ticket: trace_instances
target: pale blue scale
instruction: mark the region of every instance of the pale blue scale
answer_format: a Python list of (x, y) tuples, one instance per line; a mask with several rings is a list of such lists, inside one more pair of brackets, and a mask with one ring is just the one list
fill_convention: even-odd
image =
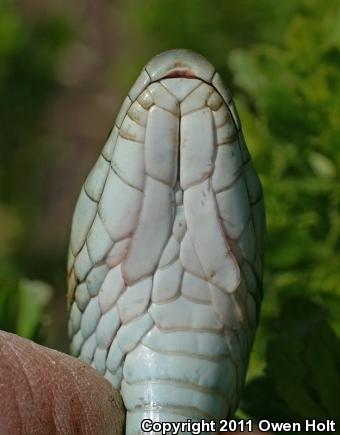
[(141, 339), (153, 325), (153, 320), (151, 316), (147, 313), (140, 317), (125, 324), (123, 324), (117, 333), (117, 339), (120, 347), (124, 353), (130, 352), (138, 343)]
[(105, 378), (110, 382), (114, 389), (119, 389), (120, 387), (123, 376), (123, 371), (121, 366), (115, 373), (111, 373), (108, 369), (105, 374)]
[(156, 325), (145, 336), (142, 341), (144, 345), (152, 349), (165, 352), (179, 352), (199, 355), (214, 359), (226, 358), (230, 352), (223, 336), (220, 332), (206, 332), (199, 330), (177, 330), (172, 331), (166, 330), (160, 330)]
[(237, 141), (226, 145), (222, 145), (217, 148), (217, 153), (214, 172), (212, 176), (212, 185), (215, 192), (228, 188), (237, 178), (241, 174), (242, 168), (242, 158), (240, 150)]
[(163, 253), (160, 259), (159, 264), (159, 268), (163, 268), (165, 267), (174, 261), (179, 255), (179, 251), (180, 245), (178, 241), (177, 241), (175, 237), (170, 237), (170, 238), (166, 246), (163, 251)]
[(89, 337), (95, 330), (99, 321), (101, 314), (100, 308), (98, 302), (98, 297), (94, 298), (91, 298), (89, 302), (86, 307), (81, 320), (81, 330), (83, 335), (85, 339)]
[(84, 337), (83, 337), (81, 329), (75, 334), (74, 334), (70, 345), (71, 351), (73, 355), (78, 356), (80, 352), (81, 347), (84, 341)]
[(122, 137), (118, 137), (116, 146), (115, 148), (111, 165), (113, 169), (125, 183), (137, 189), (142, 190), (144, 185), (145, 176), (144, 159), (144, 147), (141, 143), (129, 140)]
[(77, 278), (80, 282), (84, 281), (87, 275), (93, 266), (93, 265), (89, 256), (87, 245), (85, 242), (81, 250), (77, 256), (74, 263), (74, 270)]
[(125, 284), (123, 279), (120, 265), (110, 269), (105, 278), (101, 286), (98, 296), (100, 309), (103, 314), (113, 307), (119, 296), (122, 292), (125, 287)]
[(191, 329), (189, 328), (204, 330), (217, 330), (221, 329), (221, 324), (210, 305), (202, 304), (197, 304), (184, 298), (185, 297), (180, 296), (176, 300), (168, 302), (167, 304), (157, 303), (153, 303), (150, 308), (149, 311), (156, 324), (163, 329)]
[(115, 338), (112, 343), (106, 360), (106, 366), (108, 370), (112, 373), (116, 372), (120, 366), (125, 356), (125, 354), (121, 349), (118, 343), (117, 338)]
[(115, 148), (116, 142), (118, 135), (119, 130), (115, 125), (110, 133), (102, 151), (102, 154), (106, 161), (110, 162), (112, 157), (114, 148)]
[(185, 355), (172, 355), (171, 359), (164, 353), (153, 351), (140, 344), (136, 349), (128, 354), (126, 358), (123, 371), (126, 382), (131, 384), (141, 382), (148, 380), (172, 380), (176, 382), (182, 382), (184, 386), (203, 387), (218, 391), (222, 394), (234, 389), (236, 383), (234, 370), (229, 358), (221, 361), (217, 361)]
[(138, 215), (143, 195), (140, 191), (131, 187), (125, 183), (110, 169), (105, 188), (99, 204), (99, 213), (105, 226), (109, 233), (112, 240), (119, 240), (129, 235), (136, 225)]
[(95, 350), (94, 356), (93, 358), (96, 370), (100, 372), (102, 374), (104, 374), (106, 369), (106, 363), (107, 349), (97, 347), (96, 352)]
[(97, 266), (93, 267), (89, 274), (87, 275), (86, 282), (88, 290), (89, 293), (91, 297), (98, 295), (99, 290), (109, 270), (105, 263)]
[(180, 288), (183, 272), (183, 268), (181, 262), (177, 260), (165, 268), (157, 270), (154, 277), (152, 293), (152, 302), (163, 302), (172, 298), (178, 293)]
[(147, 278), (138, 282), (131, 287), (127, 287), (120, 297), (117, 304), (121, 319), (123, 323), (127, 323), (128, 321), (132, 320), (146, 311), (150, 301), (151, 296), (152, 282), (152, 278)]
[(101, 316), (96, 329), (96, 339), (99, 346), (105, 349), (109, 347), (120, 325), (120, 319), (118, 311), (116, 307), (108, 311)]
[(98, 202), (102, 193), (108, 172), (109, 168), (109, 163), (105, 160), (103, 156), (100, 156), (97, 161), (95, 165), (91, 171), (85, 183), (85, 190), (89, 197)]
[(244, 379), (257, 321), (263, 265), (262, 261), (265, 224), (261, 186), (251, 163), (238, 116), (229, 92), (211, 64), (201, 56), (186, 50), (165, 52), (148, 63), (124, 102), (100, 158), (88, 177), (79, 197), (72, 225), (69, 270), (71, 293), (75, 289), (69, 328), (72, 336), (71, 350), (102, 373), (114, 387), (120, 389), (127, 410), (126, 435), (137, 435), (142, 418), (154, 418), (159, 421), (229, 417), (235, 411)]
[(162, 408), (181, 407), (185, 408), (189, 402), (191, 407), (204, 414), (208, 414), (210, 418), (214, 418), (218, 419), (223, 416), (227, 405), (226, 400), (221, 394), (213, 394), (211, 390), (196, 390), (180, 382), (172, 381), (155, 381), (150, 388), (146, 381), (145, 383), (130, 384), (124, 379), (121, 387), (123, 396), (127, 398), (125, 405), (128, 410), (142, 408), (151, 403), (157, 403), (157, 406)]
[(74, 255), (78, 254), (84, 244), (86, 237), (91, 226), (97, 211), (97, 203), (90, 199), (83, 188), (79, 196), (76, 206), (72, 222), (72, 226), (70, 246)]
[(87, 287), (86, 283), (82, 283), (77, 286), (77, 288), (75, 294), (75, 300), (77, 305), (81, 311), (84, 311), (90, 299), (90, 296)]
[(86, 362), (91, 363), (93, 359), (94, 354), (97, 347), (97, 345), (95, 333), (94, 333), (86, 339), (81, 349), (80, 354), (80, 359)]
[(96, 264), (103, 260), (107, 253), (113, 245), (113, 242), (108, 233), (99, 215), (97, 214), (88, 235), (86, 244), (88, 253), (92, 263)]

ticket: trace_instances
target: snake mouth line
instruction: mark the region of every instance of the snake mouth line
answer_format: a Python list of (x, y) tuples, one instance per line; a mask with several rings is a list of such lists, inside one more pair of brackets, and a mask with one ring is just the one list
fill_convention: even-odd
[(196, 78), (194, 79), (200, 78), (191, 70), (189, 70), (185, 68), (176, 68), (165, 75), (163, 78)]

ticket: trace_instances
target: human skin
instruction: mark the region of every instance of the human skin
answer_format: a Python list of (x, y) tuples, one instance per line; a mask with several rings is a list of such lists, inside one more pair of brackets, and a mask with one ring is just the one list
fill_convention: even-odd
[[(0, 435), (7, 435), (32, 434), (36, 435), (59, 434), (67, 435), (80, 434), (120, 435), (123, 433), (125, 413), (120, 394), (112, 388), (109, 382), (88, 365), (68, 355), (36, 344), (31, 341), (0, 330)], [(252, 435), (260, 434), (260, 431), (252, 431)], [(235, 432), (236, 435), (242, 432)]]
[(0, 435), (32, 434), (36, 435), (59, 434), (113, 434), (122, 434), (124, 419), (123, 405), (119, 394), (113, 389), (108, 381), (88, 365), (68, 355), (36, 344), (16, 335), (0, 331)]

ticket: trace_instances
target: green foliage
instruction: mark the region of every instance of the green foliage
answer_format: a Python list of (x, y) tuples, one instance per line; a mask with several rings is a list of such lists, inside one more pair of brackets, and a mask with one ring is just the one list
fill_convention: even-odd
[(52, 288), (44, 282), (38, 281), (32, 281), (24, 279), (16, 283), (12, 281), (8, 287), (3, 286), (0, 295), (0, 329), (8, 331), (15, 332), (24, 337), (40, 341), (41, 337), (39, 331), (41, 324), (49, 320), (45, 314), (44, 316), (44, 311), (52, 296)]
[(42, 205), (41, 189), (43, 176), (48, 169), (47, 158), (50, 148), (41, 138), (43, 134), (41, 118), (55, 87), (54, 72), (59, 53), (71, 34), (63, 22), (59, 17), (49, 15), (33, 20), (25, 19), (20, 15), (18, 3), (4, 0), (0, 2), (0, 116), (1, 148), (0, 171), (0, 329), (18, 333), (29, 338), (38, 338), (39, 325), (43, 319), (43, 311), (50, 297), (51, 290), (47, 284), (25, 279), (26, 273), (23, 263), (23, 255), (37, 211)]
[[(300, 14), (293, 16), (283, 34), (281, 44), (258, 44), (251, 48), (234, 50), (229, 57), (229, 63), (239, 90), (238, 101), (246, 137), (264, 186), (268, 228), (265, 283), (266, 293), (261, 328), (256, 342), (257, 348), (250, 369), (250, 376), (256, 375), (261, 367), (265, 366), (264, 375), (251, 381), (245, 393), (243, 410), (252, 417), (277, 419), (330, 418), (339, 413), (339, 343), (333, 330), (339, 335), (340, 229), (340, 193), (339, 189), (340, 145), (340, 125), (339, 121), (340, 103), (340, 72), (337, 64), (340, 53), (340, 40), (335, 30), (340, 14), (339, 6), (330, 1), (303, 3)], [(328, 312), (332, 330), (324, 314), (324, 309)], [(276, 331), (272, 322), (279, 313)], [(301, 300), (291, 297), (300, 294)]]
[(34, 337), (36, 334), (40, 323), (43, 319), (45, 309), (52, 296), (52, 288), (44, 282), (24, 279), (19, 282), (18, 293), (18, 310), (17, 331), (19, 335), (26, 337)]
[(41, 118), (54, 86), (53, 75), (59, 52), (69, 37), (69, 33), (60, 18), (53, 16), (48, 16), (34, 21), (24, 20), (19, 13), (15, 2), (3, 1), (0, 4), (0, 120), (1, 140), (3, 144), (0, 165), (0, 196), (6, 202), (10, 202), (20, 206), (20, 211), (29, 209), (31, 215), (34, 211), (34, 197), (40, 180), (34, 179), (34, 174), (41, 172), (37, 169), (46, 159), (47, 149), (46, 144), (35, 140), (41, 136)]
[(334, 38), (334, 31), (340, 11), (336, 12), (334, 3), (325, 1), (322, 7), (306, 7), (303, 15), (295, 15), (283, 35), (282, 46), (270, 44), (258, 45), (248, 50), (236, 50), (228, 57), (236, 82), (242, 93), (238, 100), (245, 132), (264, 186), (267, 209), (268, 228), (265, 287), (268, 299), (275, 295), (298, 291), (327, 305), (334, 328), (339, 328), (338, 320), (340, 269), (340, 214), (339, 168), (340, 164), (340, 125), (338, 121), (340, 106), (340, 72), (333, 58), (340, 52), (340, 42)]
[(275, 322), (275, 333), (273, 338), (268, 341), (266, 355), (266, 364), (265, 374), (249, 382), (243, 396), (241, 407), (249, 416), (258, 419), (264, 418), (276, 421), (302, 421), (312, 417), (318, 420), (333, 419), (340, 416), (340, 375), (339, 371), (340, 363), (340, 342), (327, 322), (327, 317), (323, 308), (319, 305), (312, 302), (305, 297), (295, 296), (282, 303), (281, 310)]
[(125, 55), (121, 54), (123, 61), (114, 65), (113, 77), (126, 88), (133, 79), (137, 69), (157, 53), (174, 48), (188, 48), (196, 50), (206, 56), (229, 82), (233, 79), (227, 66), (227, 54), (233, 47), (248, 46), (259, 40), (272, 39), (274, 35), (279, 35), (284, 28), (286, 16), (296, 9), (298, 1), (276, 2), (274, 8), (271, 0), (258, 0), (255, 6), (253, 0), (190, 0), (150, 0), (142, 2), (137, 2), (133, 0), (124, 0), (121, 21), (129, 24), (128, 37), (133, 40), (134, 47), (138, 44), (138, 50), (134, 50), (133, 55), (127, 50)]

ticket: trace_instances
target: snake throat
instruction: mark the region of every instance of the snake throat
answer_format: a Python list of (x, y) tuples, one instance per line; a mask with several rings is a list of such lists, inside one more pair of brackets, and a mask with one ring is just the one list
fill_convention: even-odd
[(145, 67), (124, 101), (111, 133), (98, 160), (81, 189), (72, 223), (68, 267), (69, 293), (71, 302), (69, 328), (72, 354), (89, 363), (107, 378), (121, 392), (127, 412), (126, 434), (141, 433), (141, 420), (148, 418), (156, 421), (217, 420), (232, 416), (238, 404), (257, 324), (261, 295), (265, 223), (262, 190), (245, 143), (238, 115), (230, 94), (212, 65), (199, 54), (186, 50), (172, 50), (155, 57)]

